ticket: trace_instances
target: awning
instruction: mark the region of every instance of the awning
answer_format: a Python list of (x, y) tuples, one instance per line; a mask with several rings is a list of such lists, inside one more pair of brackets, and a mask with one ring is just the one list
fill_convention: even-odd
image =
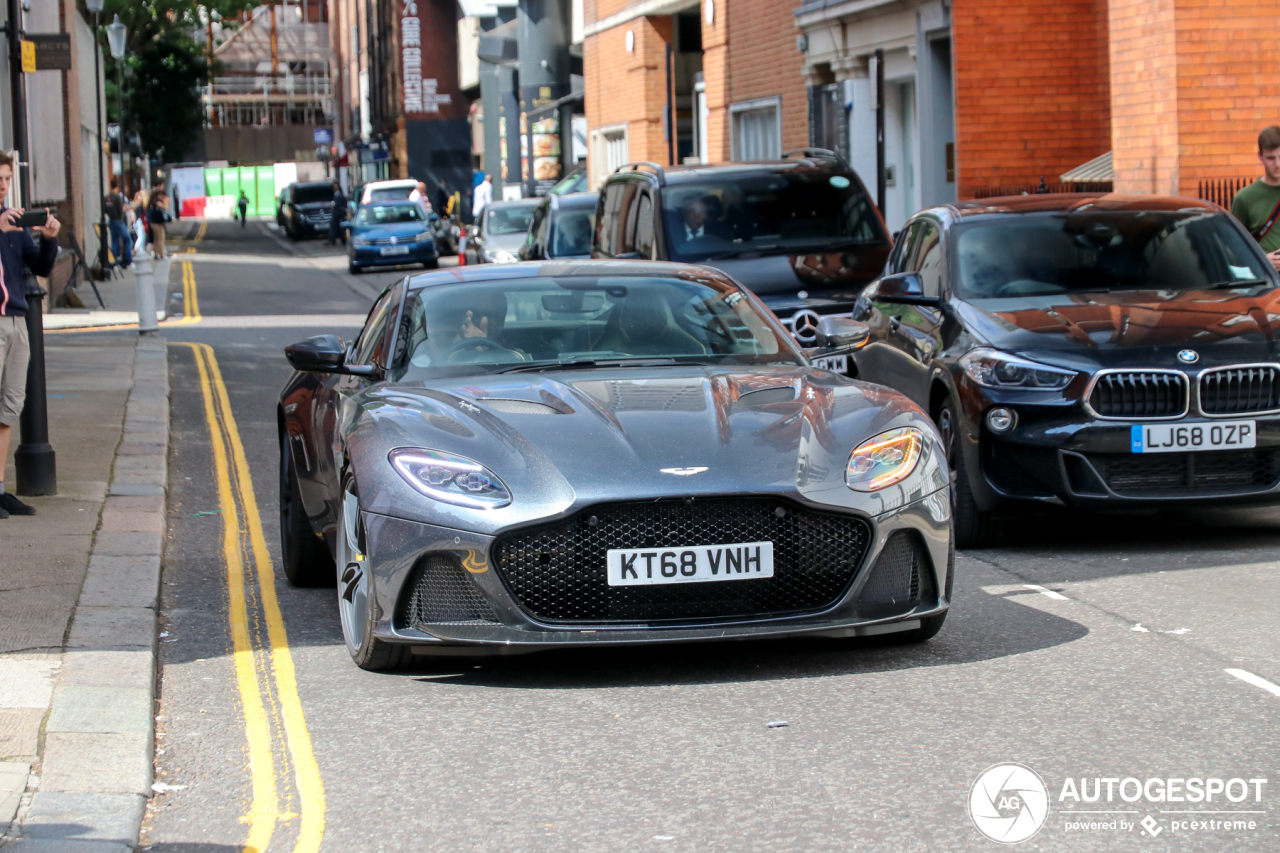
[(1110, 151), (1091, 160), (1086, 163), (1060, 175), (1061, 183), (1106, 182), (1113, 181), (1113, 152)]

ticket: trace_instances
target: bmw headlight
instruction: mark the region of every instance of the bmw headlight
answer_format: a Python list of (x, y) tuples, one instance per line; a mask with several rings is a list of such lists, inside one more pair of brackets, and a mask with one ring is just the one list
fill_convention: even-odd
[(499, 249), (493, 250), (484, 250), (483, 253), (486, 259), (493, 263), (512, 263), (517, 262), (518, 258), (508, 251)]
[(358, 246), (369, 246), (373, 244), (373, 241), (370, 239), (357, 237), (352, 239), (353, 245)]
[(872, 492), (901, 482), (913, 472), (920, 458), (924, 442), (924, 436), (921, 430), (913, 427), (904, 427), (884, 432), (867, 440), (854, 449), (847, 464), (845, 478), (847, 486), (855, 491)]
[(431, 242), (433, 239), (433, 234), (428, 230), (424, 230), (415, 237), (416, 242)]
[(987, 348), (979, 348), (966, 353), (960, 360), (960, 366), (971, 380), (982, 386), (1007, 390), (1060, 390), (1065, 388), (1076, 374), (1072, 371), (1049, 366)]
[(475, 509), (493, 509), (508, 505), (511, 501), (511, 494), (503, 482), (494, 474), (479, 463), (462, 456), (435, 450), (412, 448), (396, 448), (389, 453), (389, 461), (400, 476), (415, 489), (424, 495), (438, 501)]

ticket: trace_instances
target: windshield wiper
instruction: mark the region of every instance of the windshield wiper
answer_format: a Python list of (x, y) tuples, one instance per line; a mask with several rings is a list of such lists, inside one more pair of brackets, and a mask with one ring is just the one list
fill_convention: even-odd
[(1251, 287), (1261, 285), (1271, 285), (1270, 281), (1263, 279), (1246, 279), (1248, 280), (1229, 281), (1221, 282), (1205, 286), (1203, 289), (1227, 289), (1241, 287)]
[(678, 363), (674, 357), (639, 357), (628, 359), (573, 359), (565, 361), (536, 363), (519, 365), (498, 371), (500, 374), (527, 372), (619, 367), (635, 367), (669, 365)]

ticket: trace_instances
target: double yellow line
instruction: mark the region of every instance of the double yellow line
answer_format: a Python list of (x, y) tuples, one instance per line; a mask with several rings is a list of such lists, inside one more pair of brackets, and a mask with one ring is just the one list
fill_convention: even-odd
[(164, 326), (189, 325), (199, 323), (202, 318), (200, 312), (197, 287), (192, 263), (188, 261), (180, 261), (182, 277), (184, 316), (180, 319), (165, 322)]
[[(247, 460), (213, 347), (198, 343), (174, 343), (191, 349), (195, 358), (210, 436), (221, 515), (224, 523), (223, 551), (226, 564), (230, 628), (237, 685), (242, 701), (252, 787), (252, 803), (243, 819), (250, 827), (243, 853), (266, 851), (278, 823), (297, 817), (280, 804), (279, 787), (289, 787), (287, 764), (292, 763), (301, 816), (293, 853), (317, 852), (324, 834), (326, 805), (323, 782), (316, 762), (297, 687), (294, 666), (276, 593), (273, 562), (265, 540)], [(255, 648), (254, 626), (262, 623), (266, 625), (267, 648)], [(256, 598), (262, 609), (250, 618), (250, 599)], [(283, 745), (275, 734), (277, 728), (283, 728)], [(256, 579), (249, 577), (246, 564), (251, 565)], [(277, 753), (284, 759), (277, 768)]]

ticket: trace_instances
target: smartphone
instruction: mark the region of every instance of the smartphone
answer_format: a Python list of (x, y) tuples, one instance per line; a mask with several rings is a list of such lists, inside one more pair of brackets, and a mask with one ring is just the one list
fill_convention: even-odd
[(46, 225), (48, 218), (48, 211), (43, 209), (38, 210), (30, 210), (25, 212), (15, 220), (14, 224), (18, 227), (24, 228), (39, 227)]

